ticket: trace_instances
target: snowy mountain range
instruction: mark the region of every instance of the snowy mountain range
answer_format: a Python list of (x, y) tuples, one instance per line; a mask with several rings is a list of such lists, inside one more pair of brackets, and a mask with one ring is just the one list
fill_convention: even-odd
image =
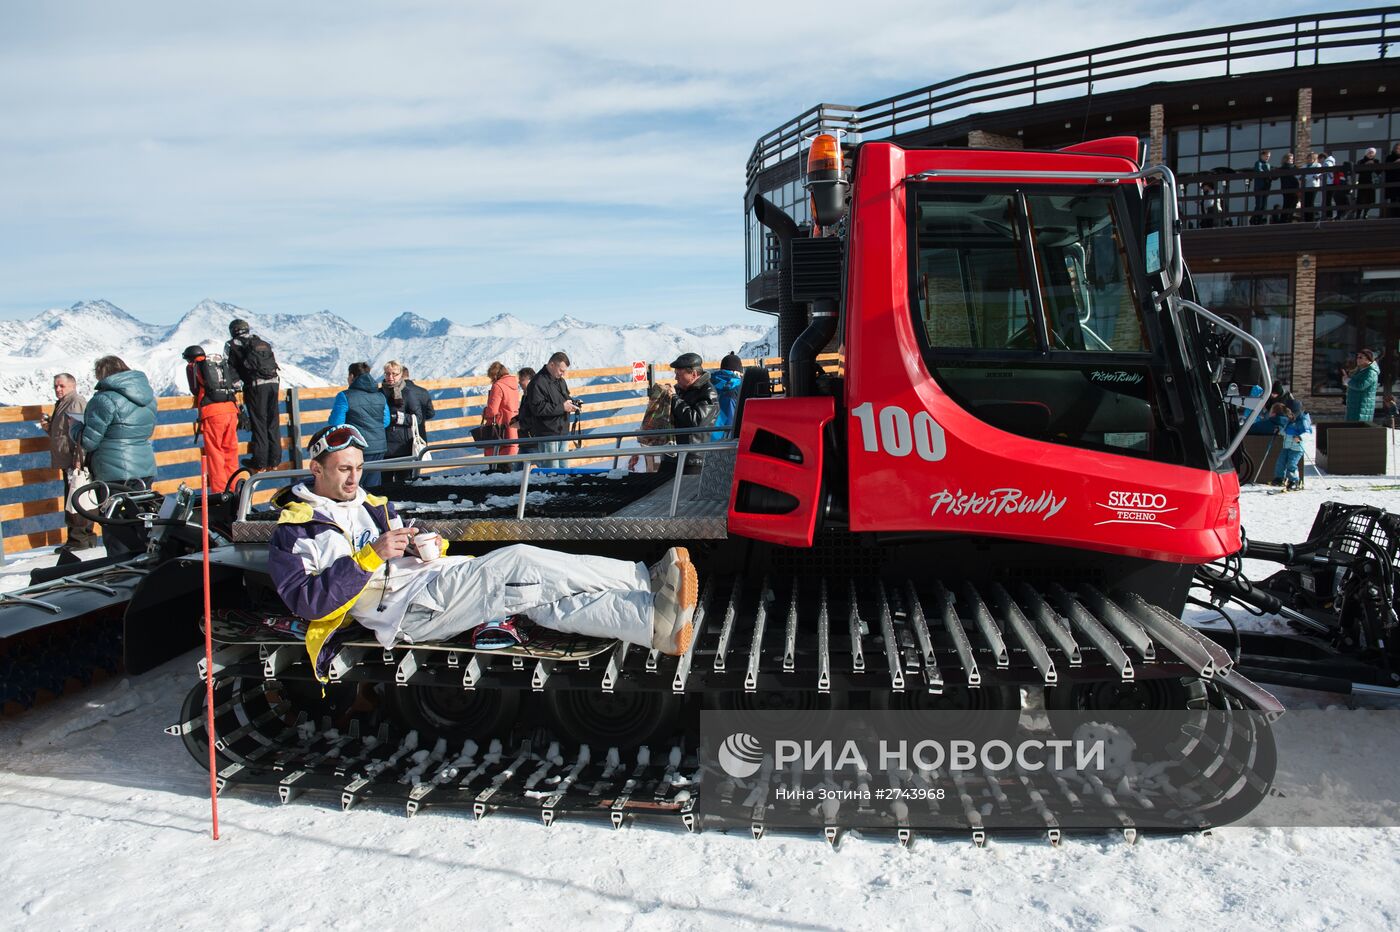
[(768, 319), (754, 314), (752, 323), (686, 328), (669, 322), (618, 326), (590, 323), (567, 316), (540, 326), (503, 314), (477, 324), (462, 324), (443, 318), (433, 321), (403, 312), (379, 334), (370, 334), (328, 311), (305, 314), (263, 314), (212, 300), (202, 301), (172, 325), (146, 324), (108, 301), (98, 300), (46, 310), (27, 321), (0, 321), (0, 404), (52, 402), (51, 378), (61, 371), (74, 373), (84, 394), (91, 392), (93, 362), (102, 355), (118, 354), (131, 368), (145, 370), (157, 394), (184, 394), (186, 389), (182, 351), (196, 343), (211, 353), (223, 351), (229, 321), (238, 316), (249, 321), (253, 331), (271, 343), (278, 357), (283, 385), (310, 386), (343, 385), (347, 366), (357, 360), (369, 361), (377, 373), (384, 362), (396, 358), (419, 380), (483, 374), (492, 361), (500, 360), (513, 370), (527, 365), (538, 369), (556, 349), (568, 352), (575, 370), (624, 365), (636, 359), (663, 365), (684, 351), (694, 351), (711, 360), (735, 350), (746, 356), (768, 343)]

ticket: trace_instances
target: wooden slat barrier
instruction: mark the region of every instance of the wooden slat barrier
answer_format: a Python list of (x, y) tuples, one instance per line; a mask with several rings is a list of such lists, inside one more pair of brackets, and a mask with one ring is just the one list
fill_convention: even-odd
[[(41, 465), (21, 465), (0, 471), (0, 495), (6, 490), (22, 490), (15, 500), (0, 506), (4, 553), (13, 553), (61, 543), (63, 498), (43, 495), (61, 480), (60, 471), (48, 468), (46, 457)], [(163, 493), (173, 492), (183, 483), (194, 486), (198, 483), (199, 442), (192, 429), (194, 414), (189, 396), (164, 396), (156, 402), (162, 417), (151, 438), (166, 448), (155, 453), (159, 473), (154, 488)], [(646, 384), (630, 382), (631, 365), (570, 371), (571, 390), (578, 398), (615, 393), (623, 397), (586, 402), (583, 426), (587, 430), (637, 425), (641, 419), (641, 412), (615, 413), (630, 407), (640, 408), (646, 404)], [(450, 439), (454, 432), (464, 432), (480, 423), (480, 409), (486, 401), (490, 383), (484, 375), (459, 378), (415, 381), (416, 385), (437, 393), (456, 392), (433, 400), (439, 416), (429, 423), (430, 439)], [(41, 456), (49, 451), (48, 437), (38, 434), (37, 421), (52, 405), (0, 406), (0, 425), (17, 425), (6, 430), (12, 436), (0, 440), (0, 457)], [(279, 421), (283, 450), (291, 453), (293, 443), (289, 396), (294, 394), (300, 417), (302, 442), (329, 418), (329, 400), (344, 389), (335, 387), (299, 388), (285, 393)], [(746, 365), (762, 365), (780, 382), (782, 358), (746, 360)], [(11, 526), (36, 520), (57, 521), (59, 527), (37, 530)], [(671, 371), (662, 364), (654, 365), (654, 378), (666, 382)], [(585, 447), (606, 450), (613, 440), (584, 440)], [(836, 353), (817, 357), (823, 363), (840, 363)], [(31, 435), (13, 436), (25, 423), (31, 424)], [(256, 493), (255, 502), (270, 499), (273, 490)], [(704, 362), (707, 369), (718, 369), (718, 360)], [(609, 455), (576, 463), (608, 461)], [(247, 452), (245, 441), (240, 444), (240, 456)]]

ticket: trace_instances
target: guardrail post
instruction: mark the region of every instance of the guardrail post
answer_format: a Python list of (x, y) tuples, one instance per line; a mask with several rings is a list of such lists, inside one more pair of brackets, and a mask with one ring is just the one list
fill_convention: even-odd
[(292, 386), (287, 389), (287, 400), (289, 424), (290, 446), (290, 459), (293, 469), (303, 469), (302, 456), (302, 426), (298, 387)]

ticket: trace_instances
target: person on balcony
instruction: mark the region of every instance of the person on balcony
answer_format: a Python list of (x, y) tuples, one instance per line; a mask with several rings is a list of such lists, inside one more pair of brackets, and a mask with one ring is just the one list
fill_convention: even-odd
[[(1222, 205), (1215, 186), (1212, 182), (1202, 182), (1200, 186), (1201, 194), (1201, 210), (1202, 218), (1199, 225), (1203, 229), (1211, 229), (1218, 226), (1220, 214), (1222, 213)], [(1255, 217), (1251, 217), (1251, 223), (1258, 222)]]
[(1271, 152), (1267, 150), (1262, 150), (1259, 155), (1259, 159), (1254, 163), (1253, 170), (1257, 176), (1253, 183), (1255, 195), (1254, 209), (1250, 219), (1250, 224), (1254, 225), (1266, 223), (1266, 211), (1272, 180)]
[(1299, 177), (1295, 172), (1296, 164), (1292, 152), (1284, 154), (1281, 165), (1280, 186), (1282, 197), (1281, 210), (1276, 216), (1276, 222), (1285, 223), (1295, 221), (1300, 204), (1300, 182)]
[(1385, 159), (1385, 168), (1383, 174), (1385, 197), (1385, 217), (1400, 217), (1400, 143), (1396, 143)]
[(1322, 206), (1322, 189), (1325, 171), (1317, 152), (1310, 155), (1310, 160), (1305, 167), (1306, 173), (1302, 176), (1303, 212), (1305, 222), (1314, 222), (1322, 218), (1326, 212), (1313, 209)]
[(1367, 149), (1363, 157), (1356, 162), (1357, 200), (1356, 219), (1366, 219), (1372, 209), (1377, 209), (1379, 215), (1379, 191), (1384, 178), (1381, 168), (1382, 164), (1376, 148), (1372, 147)]

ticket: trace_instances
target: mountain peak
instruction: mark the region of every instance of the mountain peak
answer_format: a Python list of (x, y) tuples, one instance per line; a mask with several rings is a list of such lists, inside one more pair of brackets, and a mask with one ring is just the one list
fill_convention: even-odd
[(552, 328), (567, 329), (576, 329), (587, 328), (595, 326), (567, 314), (552, 322), (549, 326)]
[(411, 312), (403, 312), (391, 322), (387, 328), (377, 336), (382, 339), (407, 339), (444, 336), (450, 331), (451, 323), (445, 317), (433, 322)]
[(74, 302), (67, 310), (54, 309), (48, 313), (52, 315), (66, 315), (74, 313), (84, 314), (95, 313), (110, 315), (123, 320), (139, 323), (134, 317), (115, 305), (104, 299)]

